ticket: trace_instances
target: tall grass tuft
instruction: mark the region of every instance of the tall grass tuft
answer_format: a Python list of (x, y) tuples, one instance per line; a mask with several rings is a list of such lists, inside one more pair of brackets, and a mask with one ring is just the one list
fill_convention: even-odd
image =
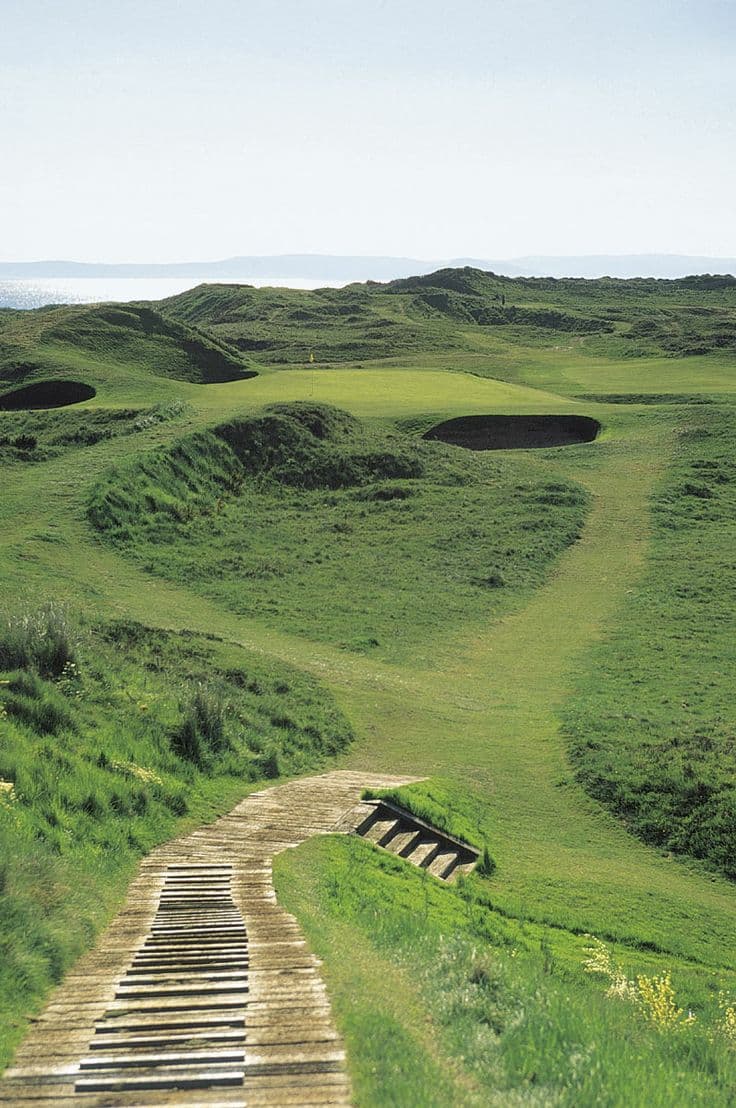
[(183, 718), (172, 736), (171, 745), (174, 753), (198, 766), (206, 764), (213, 755), (221, 754), (230, 747), (226, 733), (226, 720), (228, 705), (220, 690), (199, 683), (193, 694), (183, 706)]
[(70, 662), (76, 664), (78, 646), (65, 609), (52, 601), (36, 611), (18, 616), (5, 616), (0, 623), (0, 670), (34, 669), (44, 677), (59, 677)]

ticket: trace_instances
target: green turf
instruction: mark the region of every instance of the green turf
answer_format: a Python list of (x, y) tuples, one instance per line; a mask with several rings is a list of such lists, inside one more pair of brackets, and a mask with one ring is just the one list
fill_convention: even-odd
[[(275, 320), (213, 325), (222, 356), (233, 360), (235, 340), (271, 329), (282, 347), (240, 353), (260, 361), (258, 378), (202, 385), (180, 370), (185, 357), (170, 337), (120, 334), (106, 322), (101, 335), (46, 337), (44, 317), (7, 312), (0, 321), (5, 388), (49, 375), (90, 383), (96, 399), (71, 410), (25, 417), (0, 412), (0, 437), (8, 438), (0, 516), (0, 587), (19, 609), (62, 599), (91, 623), (133, 618), (158, 627), (221, 635), (236, 657), (245, 649), (318, 676), (351, 724), (356, 740), (335, 762), (360, 769), (442, 775), (441, 795), (462, 811), (475, 804), (496, 868), (480, 906), (437, 907), (442, 920), (484, 914), (495, 930), (481, 941), (502, 968), (504, 995), (530, 1012), (527, 1030), (490, 1045), (488, 1069), (462, 1058), (451, 1027), (463, 1025), (452, 997), (447, 1008), (428, 980), (447, 956), (412, 955), (400, 933), (373, 935), (376, 913), (339, 909), (321, 885), (341, 887), (345, 845), (305, 847), (302, 877), (286, 858), (281, 887), (319, 945), (363, 1102), (398, 1103), (494, 1103), (544, 1103), (549, 1089), (573, 1103), (725, 1103), (723, 1061), (697, 1036), (683, 1048), (644, 1036), (626, 1055), (627, 1015), (617, 1015), (578, 970), (584, 931), (613, 942), (629, 968), (658, 973), (671, 967), (677, 987), (706, 1015), (719, 985), (736, 969), (733, 884), (699, 862), (671, 856), (670, 842), (647, 846), (576, 781), (563, 728), (597, 726), (600, 694), (637, 716), (613, 768), (635, 765), (637, 741), (663, 728), (727, 740), (727, 645), (669, 654), (670, 666), (657, 667), (651, 647), (661, 615), (705, 637), (711, 610), (724, 637), (733, 613), (731, 593), (706, 594), (688, 569), (701, 554), (719, 581), (728, 568), (729, 484), (684, 472), (698, 460), (724, 464), (732, 455), (727, 431), (712, 456), (682, 434), (697, 423), (726, 428), (735, 364), (729, 338), (734, 289), (611, 281), (449, 290), (445, 282), (356, 294), (353, 352), (339, 315), (285, 322), (278, 312), (307, 310), (302, 293), (279, 307), (264, 292), (257, 307)], [(366, 422), (365, 437), (400, 436), (407, 451), (431, 422), (462, 414), (579, 412), (601, 420), (603, 432), (593, 445), (453, 462), (467, 475), (452, 491), (427, 476), (380, 479), (422, 490), (402, 499), (363, 502), (358, 495), (379, 482), (329, 490), (248, 484), (213, 517), (183, 521), (189, 545), (169, 542), (170, 580), (159, 576), (168, 543), (153, 542), (156, 520), (139, 516), (130, 533), (149, 556), (137, 560), (93, 530), (87, 514), (93, 491), (150, 455), (175, 457), (178, 443), (254, 417), (267, 405), (297, 401), (336, 405)], [(478, 518), (490, 507), (499, 527), (476, 524), (515, 574), (527, 551), (514, 486), (584, 489), (585, 515), (579, 540), (564, 546), (584, 504), (551, 506), (550, 549), (515, 586), (513, 604), (465, 603), (462, 578), (438, 586), (443, 565), (431, 541), (457, 544), (466, 575), (477, 552), (460, 529), (460, 492)], [(392, 599), (403, 618), (395, 654), (374, 630), (380, 648), (344, 649), (353, 615), (317, 612), (369, 583), (374, 547), (402, 549), (408, 564)], [(248, 579), (250, 603), (235, 607), (229, 586), (216, 587), (203, 555), (206, 523), (221, 525), (217, 558), (243, 559), (243, 540), (274, 541), (267, 557), (284, 573), (274, 581)], [(702, 694), (669, 715), (644, 703), (630, 671), (640, 658), (661, 698), (670, 694), (679, 657)], [(126, 434), (79, 435), (85, 412), (97, 430), (114, 426), (113, 413), (154, 406), (177, 413)], [(367, 633), (374, 617), (386, 621), (392, 602), (391, 578), (380, 580), (380, 609), (367, 591), (359, 592)], [(121, 891), (121, 874), (98, 873), (102, 909), (79, 941), (86, 941)], [(360, 544), (328, 531), (324, 547), (344, 557), (316, 562), (317, 538), (328, 521), (355, 527)], [(462, 313), (486, 307), (542, 313), (483, 323)], [(387, 892), (371, 856), (362, 866), (371, 905)], [(33, 465), (13, 443), (27, 420), (41, 452)], [(515, 935), (529, 940), (521, 976), (502, 952)], [(591, 1045), (582, 1012), (589, 1007), (596, 1065), (581, 1065), (575, 1043)], [(407, 567), (415, 559), (435, 577), (425, 596)], [(409, 534), (398, 520), (423, 504), (429, 516), (424, 532), (413, 514)], [(682, 495), (684, 482), (713, 485), (713, 497)], [(481, 943), (475, 930), (459, 940), (458, 966), (472, 964), (464, 942)], [(672, 504), (682, 526), (665, 528), (661, 508)], [(458, 618), (436, 618), (445, 591)], [(81, 911), (71, 891), (60, 901), (60, 914)], [(477, 299), (470, 304), (434, 297), (438, 290)], [(299, 562), (297, 539), (314, 560), (307, 573)], [(698, 341), (709, 353), (678, 356)], [(311, 299), (340, 307), (339, 295)], [(215, 495), (204, 485), (190, 501)], [(655, 316), (656, 334), (639, 324)], [(548, 974), (549, 950), (560, 972)], [(197, 565), (205, 580), (186, 578)], [(304, 364), (314, 347), (317, 368)]]

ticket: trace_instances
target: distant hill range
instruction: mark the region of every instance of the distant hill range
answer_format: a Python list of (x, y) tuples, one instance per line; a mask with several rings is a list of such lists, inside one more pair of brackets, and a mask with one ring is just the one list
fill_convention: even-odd
[(241, 256), (216, 261), (149, 264), (127, 263), (122, 264), (86, 263), (67, 261), (0, 262), (0, 279), (89, 277), (94, 278), (213, 278), (243, 281), (266, 278), (319, 280), (344, 282), (374, 280), (384, 281), (432, 272), (440, 268), (469, 266), (507, 276), (573, 277), (592, 278), (605, 276), (621, 278), (651, 277), (676, 278), (694, 274), (736, 274), (736, 259), (662, 254), (565, 256), (529, 256), (507, 260), (460, 258), (429, 261), (402, 257), (295, 254), (291, 255)]

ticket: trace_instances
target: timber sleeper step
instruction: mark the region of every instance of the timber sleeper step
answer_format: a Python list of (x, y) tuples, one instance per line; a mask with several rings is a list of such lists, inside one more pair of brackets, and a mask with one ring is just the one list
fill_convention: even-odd
[(430, 824), (388, 800), (363, 802), (362, 811), (356, 810), (355, 816), (359, 821), (354, 832), (376, 845), (427, 871), (439, 879), (448, 881), (470, 872), (477, 862), (480, 853), (477, 848), (454, 837)]

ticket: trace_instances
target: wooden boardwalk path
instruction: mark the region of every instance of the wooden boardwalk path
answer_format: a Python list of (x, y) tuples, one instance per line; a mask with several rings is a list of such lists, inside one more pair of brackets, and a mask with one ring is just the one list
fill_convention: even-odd
[(272, 857), (318, 833), (352, 830), (366, 814), (358, 807), (361, 789), (399, 784), (412, 779), (337, 771), (253, 793), (218, 821), (160, 847), (145, 859), (129, 890), (126, 904), (95, 946), (66, 977), (26, 1037), (0, 1084), (0, 1103), (25, 1108), (59, 1105), (130, 1106), (178, 1105), (265, 1106), (348, 1105), (352, 1102), (343, 1044), (335, 1028), (317, 959), (309, 952), (296, 920), (278, 905), (272, 883)]

